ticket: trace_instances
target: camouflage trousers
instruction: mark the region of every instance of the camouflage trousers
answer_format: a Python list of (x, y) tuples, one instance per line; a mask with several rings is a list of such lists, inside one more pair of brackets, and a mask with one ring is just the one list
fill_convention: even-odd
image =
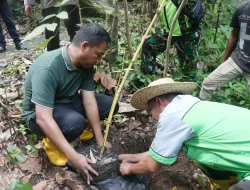
[[(178, 58), (179, 62), (179, 66), (182, 71), (183, 74), (186, 74), (190, 76), (194, 74), (195, 75), (197, 71), (198, 48), (198, 44), (200, 37), (200, 31), (198, 31), (184, 36), (172, 37), (172, 45), (174, 45), (177, 51)], [(165, 30), (161, 30), (161, 31), (157, 33), (146, 39), (143, 45), (142, 50), (141, 57), (142, 61), (141, 68), (144, 73), (154, 74), (155, 70), (156, 62), (156, 58), (159, 54), (163, 53), (166, 49), (168, 34)]]

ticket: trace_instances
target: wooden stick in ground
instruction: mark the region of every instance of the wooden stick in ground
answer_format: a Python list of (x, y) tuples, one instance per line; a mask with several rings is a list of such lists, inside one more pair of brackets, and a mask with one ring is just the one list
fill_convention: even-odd
[(123, 88), (124, 84), (125, 83), (129, 73), (133, 65), (133, 64), (137, 57), (144, 42), (148, 34), (157, 18), (163, 8), (166, 4), (168, 0), (164, 0), (160, 6), (159, 6), (155, 15), (148, 28), (146, 32), (142, 38), (142, 40), (137, 49), (137, 50), (134, 55), (126, 72), (121, 83), (118, 88), (118, 89), (115, 94), (110, 111), (108, 118), (106, 122), (106, 128), (104, 137), (104, 141), (101, 149), (100, 156), (102, 157), (105, 147), (106, 144), (109, 131), (110, 124), (112, 119), (115, 107), (118, 101), (119, 96)]
[(167, 77), (168, 68), (170, 49), (171, 45), (172, 35), (175, 25), (180, 13), (184, 7), (187, 1), (188, 0), (182, 0), (182, 2), (179, 7), (176, 13), (174, 18), (169, 32), (167, 41), (166, 52), (165, 65), (164, 70), (163, 77)]

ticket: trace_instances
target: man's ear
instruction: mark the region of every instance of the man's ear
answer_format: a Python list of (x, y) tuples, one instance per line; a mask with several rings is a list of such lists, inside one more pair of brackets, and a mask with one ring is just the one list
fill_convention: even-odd
[(156, 97), (155, 100), (159, 107), (161, 104), (161, 99), (158, 97)]
[(89, 43), (86, 41), (85, 41), (81, 43), (81, 51), (84, 52), (90, 48)]

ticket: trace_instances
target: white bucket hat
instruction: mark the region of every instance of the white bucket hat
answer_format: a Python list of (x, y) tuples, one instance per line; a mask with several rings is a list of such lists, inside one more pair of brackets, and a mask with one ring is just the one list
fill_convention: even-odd
[(152, 82), (148, 85), (148, 87), (143, 88), (134, 93), (131, 99), (131, 105), (137, 109), (139, 109), (143, 110), (147, 109), (147, 102), (151, 99), (158, 96), (165, 94), (174, 93), (190, 94), (195, 90), (196, 86), (197, 85), (193, 82), (174, 82), (174, 80), (170, 78), (163, 78)]

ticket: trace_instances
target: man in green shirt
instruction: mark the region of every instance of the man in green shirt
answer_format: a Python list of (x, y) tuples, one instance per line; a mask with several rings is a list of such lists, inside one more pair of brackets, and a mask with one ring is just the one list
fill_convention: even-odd
[(162, 165), (171, 165), (176, 161), (179, 150), (182, 149), (210, 179), (212, 189), (233, 190), (239, 189), (250, 190), (250, 148), (250, 110), (230, 105), (213, 102), (202, 101), (199, 99), (190, 95), (184, 95), (192, 92), (196, 87), (195, 83), (185, 82), (175, 82), (169, 78), (164, 78), (152, 82), (149, 86), (138, 91), (131, 97), (131, 105), (138, 109), (146, 109), (150, 111), (154, 119), (158, 120), (156, 135), (148, 152), (137, 154), (127, 154), (119, 155), (119, 159), (123, 161), (120, 168), (120, 172), (124, 175), (131, 174), (146, 174), (156, 172), (160, 169)]
[[(109, 34), (99, 24), (89, 23), (83, 25), (81, 29), (77, 32), (70, 45), (44, 54), (37, 58), (30, 68), (25, 81), (25, 88), (22, 117), (25, 119), (27, 124), (32, 132), (38, 135), (48, 137), (42, 141), (46, 148), (45, 150), (51, 162), (57, 165), (65, 165), (68, 160), (86, 176), (89, 184), (90, 178), (89, 171), (97, 175), (96, 171), (88, 164), (89, 160), (74, 150), (69, 143), (81, 135), (86, 126), (86, 117), (92, 127), (96, 140), (97, 144), (101, 145), (103, 142), (103, 135), (101, 130), (100, 119), (104, 119), (108, 116), (113, 99), (107, 96), (94, 93), (93, 66), (99, 63), (110, 42)], [(110, 142), (106, 146), (111, 147)], [(117, 105), (116, 111), (119, 109)]]

